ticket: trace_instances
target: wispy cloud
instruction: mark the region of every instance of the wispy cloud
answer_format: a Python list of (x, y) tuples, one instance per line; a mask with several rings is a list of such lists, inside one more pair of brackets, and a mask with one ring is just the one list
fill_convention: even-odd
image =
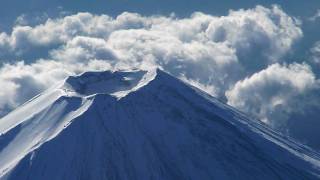
[(315, 21), (319, 19), (320, 17), (320, 9), (318, 9), (314, 15), (308, 18), (309, 21)]

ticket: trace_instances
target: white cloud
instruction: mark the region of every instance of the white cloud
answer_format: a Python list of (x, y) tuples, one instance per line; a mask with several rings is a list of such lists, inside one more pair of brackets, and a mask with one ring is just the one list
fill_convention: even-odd
[(319, 19), (320, 17), (320, 9), (318, 9), (314, 15), (308, 18), (309, 21), (315, 21)]
[[(206, 31), (207, 35), (214, 41), (221, 42), (227, 42), (237, 49), (239, 55), (250, 53), (258, 50), (267, 60), (274, 61), (278, 61), (278, 58), (288, 51), (295, 40), (302, 36), (302, 30), (297, 26), (298, 22), (284, 13), (278, 6), (274, 6), (270, 9), (258, 6), (255, 9), (247, 10), (231, 11), (229, 15), (225, 17), (222, 17), (216, 21), (212, 21)], [(246, 61), (252, 61), (251, 59)]]
[[(78, 13), (78, 14), (67, 16), (63, 18), (53, 19), (49, 19), (43, 24), (38, 25), (34, 27), (28, 26), (19, 25), (15, 26), (11, 34), (2, 33), (1, 38), (1, 42), (6, 42), (9, 44), (5, 44), (13, 50), (17, 50), (22, 49), (28, 46), (48, 46), (56, 44), (63, 44), (77, 36), (86, 36), (103, 38), (108, 37), (109, 34), (114, 31), (120, 29), (139, 28), (143, 28), (146, 22), (147, 24), (148, 18), (144, 18), (137, 14), (131, 13), (124, 13), (120, 15), (115, 19), (112, 18), (106, 15), (95, 15), (88, 13)], [(22, 17), (18, 17), (18, 22)], [(1, 43), (0, 45), (5, 45)]]
[[(48, 19), (45, 23), (34, 26), (28, 26), (21, 24), (17, 24), (10, 33), (0, 33), (0, 55), (5, 54), (17, 55), (23, 58), (25, 53), (38, 53), (38, 49), (46, 48), (47, 56), (28, 64), (18, 63), (3, 66), (0, 71), (0, 82), (13, 89), (9, 92), (0, 92), (1, 100), (0, 108), (5, 107), (12, 108), (66, 76), (91, 69), (103, 69), (132, 67), (149, 68), (153, 66), (160, 66), (174, 75), (180, 77), (217, 96), (224, 98), (226, 90), (230, 89), (236, 82), (278, 61), (289, 51), (294, 42), (303, 36), (299, 23), (276, 6), (269, 8), (258, 6), (252, 9), (232, 11), (226, 16), (219, 17), (198, 12), (186, 18), (178, 18), (174, 16), (144, 16), (134, 13), (123, 13), (115, 18), (105, 15), (96, 15), (88, 13), (80, 13), (55, 19)], [(20, 89), (27, 89), (31, 92), (26, 93)], [(7, 96), (1, 94), (11, 94)]]
[(52, 50), (50, 53), (51, 57), (60, 61), (70, 62), (74, 62), (76, 63), (89, 61), (94, 59), (98, 59), (109, 60), (109, 61), (118, 59), (112, 50), (104, 39), (80, 36), (76, 36), (76, 37), (69, 41), (64, 45), (58, 49)]
[(315, 43), (313, 47), (312, 47), (310, 51), (311, 53), (311, 60), (310, 58), (311, 63), (315, 64), (319, 69), (320, 63), (320, 41), (319, 41)]
[[(258, 117), (265, 121), (265, 122), (275, 126), (280, 126), (284, 124), (287, 119), (287, 115), (292, 112), (296, 112), (300, 110), (300, 107), (304, 106), (306, 99), (303, 99), (303, 95), (309, 93), (313, 90), (319, 88), (319, 83), (309, 66), (305, 64), (295, 64), (287, 65), (274, 64), (263, 70), (254, 74), (253, 75), (238, 82), (230, 90), (226, 91), (226, 95), (229, 104), (242, 110)], [(299, 99), (303, 100), (305, 101), (299, 101)]]

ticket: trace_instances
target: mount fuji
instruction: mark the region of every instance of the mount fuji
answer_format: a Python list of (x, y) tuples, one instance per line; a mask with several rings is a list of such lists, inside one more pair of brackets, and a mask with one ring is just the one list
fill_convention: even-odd
[(148, 71), (135, 70), (125, 71), (86, 72), (77, 76), (70, 76), (63, 81), (30, 100), (0, 120), (0, 180), (72, 180), (147, 179), (193, 179), (197, 180), (226, 179), (286, 179), (291, 180), (314, 179), (320, 179), (320, 159), (318, 153), (274, 131), (258, 121), (250, 119), (244, 114), (225, 104), (196, 88), (181, 81), (161, 70), (157, 69)]

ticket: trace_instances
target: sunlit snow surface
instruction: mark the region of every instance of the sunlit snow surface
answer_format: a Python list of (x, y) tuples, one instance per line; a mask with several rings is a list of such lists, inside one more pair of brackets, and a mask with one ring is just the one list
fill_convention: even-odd
[(25, 180), (23, 179), (39, 180), (118, 179), (226, 179), (319, 179), (319, 155), (306, 147), (278, 134), (260, 123), (251, 120), (241, 113), (204, 93), (159, 70), (147, 71), (89, 72), (73, 77), (69, 77), (63, 82), (34, 98), (0, 120), (0, 179)]

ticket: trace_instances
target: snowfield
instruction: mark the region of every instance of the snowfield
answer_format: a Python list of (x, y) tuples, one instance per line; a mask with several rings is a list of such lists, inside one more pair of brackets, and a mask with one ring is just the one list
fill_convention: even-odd
[(0, 120), (0, 180), (77, 180), (136, 179), (140, 180), (159, 179), (192, 179), (196, 180), (227, 179), (286, 179), (291, 180), (314, 179), (320, 179), (320, 166), (319, 155), (310, 149), (294, 141), (275, 132), (264, 125), (247, 117), (243, 114), (199, 90), (183, 82), (160, 70), (144, 71), (136, 71), (98, 72), (88, 72), (69, 78), (32, 99)]

